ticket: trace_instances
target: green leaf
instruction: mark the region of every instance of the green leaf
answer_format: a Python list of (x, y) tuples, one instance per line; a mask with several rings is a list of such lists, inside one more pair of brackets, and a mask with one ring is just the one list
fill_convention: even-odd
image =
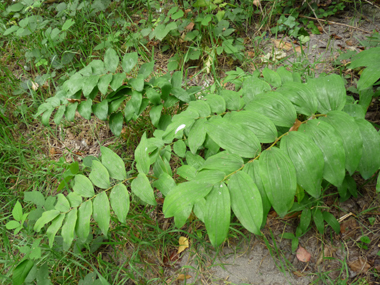
[(373, 48), (365, 50), (357, 54), (353, 57), (351, 62), (348, 68), (353, 69), (357, 67), (364, 66), (372, 66), (377, 64), (380, 60), (380, 47), (375, 47), (377, 48)]
[(307, 122), (307, 124), (302, 124), (299, 129), (299, 132), (303, 132), (307, 134), (316, 144), (321, 150), (325, 161), (323, 178), (332, 184), (337, 187), (341, 185), (343, 181), (345, 174), (345, 156), (343, 143), (341, 138), (330, 124), (320, 120), (315, 119)]
[(167, 196), (171, 190), (175, 187), (176, 187), (176, 184), (172, 176), (167, 173), (163, 172), (159, 177), (159, 179), (154, 182), (153, 185), (155, 187), (164, 195)]
[(161, 102), (161, 96), (159, 92), (152, 88), (150, 88), (146, 91), (146, 95), (152, 104), (160, 104)]
[(13, 220), (9, 221), (6, 225), (6, 229), (11, 230), (17, 228), (21, 226), (20, 222), (19, 222)]
[(65, 222), (62, 228), (61, 233), (63, 239), (64, 245), (64, 250), (68, 250), (70, 247), (74, 238), (74, 232), (77, 219), (77, 208), (74, 208), (67, 214)]
[(66, 109), (65, 114), (66, 119), (71, 122), (74, 121), (75, 114), (78, 104), (78, 102), (74, 102), (74, 103), (69, 104)]
[(363, 146), (362, 155), (357, 169), (360, 173), (363, 178), (366, 179), (370, 178), (380, 167), (380, 137), (375, 128), (367, 121), (363, 119), (356, 119), (356, 123), (358, 124), (361, 135), (363, 139)]
[(343, 111), (350, 115), (350, 116), (355, 118), (358, 119), (364, 119), (365, 117), (366, 112), (365, 108), (362, 107), (364, 106), (357, 104), (346, 104), (343, 109)]
[(49, 247), (52, 248), (56, 234), (61, 227), (64, 219), (65, 218), (65, 214), (61, 214), (55, 218), (50, 225), (47, 230), (47, 234), (49, 241)]
[(244, 80), (242, 89), (243, 91), (244, 100), (246, 104), (250, 103), (255, 97), (256, 95), (271, 91), (271, 88), (269, 84), (264, 81), (252, 76), (253, 77), (248, 77)]
[(49, 211), (43, 212), (42, 216), (37, 220), (34, 226), (34, 231), (39, 232), (45, 224), (49, 223), (51, 221), (61, 213), (57, 210), (51, 210)]
[(193, 206), (192, 204), (187, 204), (187, 206), (181, 211), (177, 211), (174, 216), (175, 227), (180, 228), (184, 226), (191, 213)]
[[(282, 84), (284, 84), (288, 82), (293, 82), (293, 76), (291, 72), (287, 70), (286, 70), (284, 66), (280, 66), (276, 71), (277, 73), (281, 78)], [(266, 91), (268, 91), (267, 89)]]
[(106, 70), (112, 73), (114, 73), (116, 70), (118, 66), (119, 62), (119, 57), (114, 49), (110, 48), (108, 48), (105, 53), (104, 60), (104, 64), (106, 68)]
[(376, 193), (380, 193), (380, 172), (377, 179), (376, 189)]
[(91, 217), (93, 210), (92, 201), (90, 200), (85, 201), (87, 202), (82, 203), (82, 204), (79, 208), (78, 213), (78, 217), (75, 229), (75, 231), (80, 242), (84, 243), (87, 239), (89, 234), (90, 234), (90, 225)]
[(246, 106), (246, 110), (250, 110), (264, 115), (270, 119), (276, 126), (289, 127), (293, 126), (294, 123), (297, 116), (296, 111), (292, 103), (285, 97), (281, 94), (277, 92), (271, 92), (269, 93), (256, 95), (254, 99)]
[(73, 190), (79, 195), (83, 197), (91, 197), (95, 195), (93, 185), (89, 179), (86, 176), (79, 174), (75, 176)]
[(103, 164), (96, 160), (92, 160), (92, 169), (90, 174), (89, 177), (93, 184), (98, 187), (104, 189), (106, 189), (110, 187), (109, 174), (107, 170), (103, 165)]
[(197, 169), (197, 170), (201, 168), (203, 165), (205, 161), (202, 157), (198, 155), (194, 155), (190, 152), (187, 152), (186, 155), (186, 162), (190, 165)]
[(59, 125), (62, 119), (66, 109), (66, 106), (65, 105), (61, 105), (58, 109), (55, 115), (53, 120), (56, 125)]
[(83, 95), (87, 98), (88, 98), (90, 94), (98, 83), (98, 81), (100, 77), (99, 75), (90, 75), (92, 76), (85, 77), (83, 81), (83, 89), (82, 87)]
[(133, 180), (131, 184), (131, 188), (133, 193), (137, 196), (143, 201), (151, 205), (155, 205), (157, 204), (155, 199), (154, 192), (150, 184), (149, 180), (146, 176), (145, 174), (141, 173), (140, 172), (136, 179)]
[(267, 117), (263, 115), (253, 111), (241, 111), (239, 112), (232, 112), (228, 118), (229, 121), (235, 124), (239, 124), (245, 126), (255, 134), (261, 143), (271, 143), (275, 141), (277, 137), (277, 130), (273, 122)]
[(196, 101), (191, 101), (189, 104), (189, 108), (188, 106), (187, 110), (191, 110), (197, 112), (199, 115), (199, 117), (206, 117), (210, 116), (211, 112), (211, 108), (210, 108), (209, 104), (202, 100), (198, 100)]
[(50, 285), (54, 284), (50, 281), (49, 277), (50, 269), (47, 262), (40, 267), (37, 273), (37, 284), (40, 285)]
[(83, 101), (79, 104), (78, 109), (78, 111), (81, 116), (87, 120), (90, 120), (91, 118), (92, 104), (92, 100), (90, 99), (85, 100), (87, 101)]
[(104, 147), (100, 147), (101, 155), (102, 153), (101, 159), (103, 164), (108, 171), (110, 176), (115, 179), (119, 180), (123, 180), (127, 178), (127, 175), (124, 162), (123, 161), (117, 154), (108, 148)]
[(297, 185), (296, 172), (294, 167), (291, 161), (284, 151), (281, 150), (276, 147), (272, 147), (271, 149), (263, 151), (260, 157), (260, 174), (264, 188), (270, 202), (277, 213), (282, 217), (283, 217), (287, 214), (293, 203), (296, 192)]
[(169, 32), (170, 30), (165, 28), (167, 27), (163, 24), (159, 24), (155, 29), (153, 32), (156, 38), (161, 41), (164, 39)]
[(207, 159), (201, 168), (201, 169), (216, 170), (222, 171), (227, 175), (235, 171), (241, 167), (242, 167), (244, 163), (241, 157), (235, 154), (232, 154), (226, 151), (223, 151), (219, 153), (209, 157)]
[(300, 225), (299, 225), (302, 231), (302, 233), (306, 233), (311, 221), (311, 210), (308, 208), (307, 208), (302, 211), (302, 212), (300, 220)]
[(198, 148), (202, 146), (205, 140), (206, 136), (206, 128), (205, 126), (207, 121), (206, 118), (201, 118), (196, 121), (192, 127), (188, 136), (188, 142), (190, 150), (193, 154), (197, 153)]
[(206, 214), (204, 218), (207, 232), (212, 245), (215, 247), (217, 247), (222, 244), (227, 237), (228, 232), (230, 223), (231, 209), (230, 195), (227, 187), (223, 182), (214, 186), (211, 191), (206, 198)]
[(148, 145), (146, 135), (146, 133), (144, 133), (139, 144), (135, 150), (135, 159), (137, 166), (138, 171), (143, 173), (148, 174), (150, 167), (150, 162), (148, 150)]
[(21, 221), (23, 214), (22, 208), (21, 204), (17, 201), (12, 211), (12, 215), (15, 220), (17, 221)]
[(352, 175), (358, 167), (362, 154), (363, 144), (363, 140), (360, 131), (359, 127), (356, 123), (354, 119), (346, 113), (341, 111), (332, 111), (327, 114), (327, 117), (320, 117), (319, 119), (328, 123), (332, 126), (342, 139), (343, 145), (344, 147), (346, 160), (345, 161), (345, 167), (349, 172)]
[(359, 90), (364, 90), (373, 86), (380, 78), (380, 64), (375, 65), (371, 66), (370, 66), (364, 69), (357, 84), (358, 91)]
[(226, 150), (230, 151), (231, 153), (239, 155), (243, 157), (250, 158), (255, 157), (258, 152), (260, 151), (261, 147), (258, 139), (253, 132), (244, 125), (234, 124), (225, 119), (220, 119), (207, 122), (206, 126), (207, 134), (219, 145)]
[(173, 87), (171, 90), (171, 94), (178, 99), (184, 102), (189, 103), (190, 101), (190, 95), (183, 89), (179, 87)]
[(257, 187), (251, 177), (246, 173), (241, 171), (232, 175), (228, 183), (228, 187), (230, 191), (232, 209), (235, 214), (243, 226), (251, 232), (257, 235), (261, 235), (260, 228), (262, 224), (263, 218), (263, 205), (261, 195)]
[(161, 113), (163, 108), (163, 105), (152, 106), (150, 113), (150, 118), (153, 125), (154, 126), (157, 128), (161, 117)]
[(133, 78), (129, 80), (129, 83), (132, 88), (136, 90), (135, 91), (141, 92), (144, 88), (144, 76), (140, 74), (135, 78)]
[(100, 120), (104, 120), (103, 121), (107, 120), (108, 114), (108, 102), (107, 100), (103, 100), (103, 101), (99, 103), (92, 106), (93, 112), (97, 118), (98, 117)]
[(144, 79), (148, 78), (150, 76), (154, 69), (154, 65), (155, 61), (151, 61), (151, 62), (146, 63), (141, 66), (138, 74), (143, 76)]
[(346, 91), (343, 80), (340, 76), (336, 74), (332, 74), (332, 75), (320, 77), (309, 80), (307, 84), (310, 90), (314, 93), (314, 97), (318, 98), (318, 110), (321, 114), (325, 114), (331, 111), (338, 110), (342, 110), (345, 105), (346, 101)]
[(276, 90), (279, 92), (292, 102), (297, 112), (305, 115), (310, 116), (316, 113), (318, 106), (318, 101), (316, 97), (310, 89), (309, 90), (309, 85), (291, 81), (293, 82), (286, 82), (282, 87)]
[(57, 197), (58, 197), (57, 202), (56, 206), (55, 204), (55, 209), (61, 212), (65, 212), (69, 211), (70, 207), (69, 201), (67, 199), (63, 194), (58, 194)]
[(227, 109), (232, 110), (237, 110), (241, 109), (241, 100), (242, 100), (239, 93), (231, 90), (222, 90), (221, 93), (221, 95), (223, 98), (225, 100)]
[(226, 103), (223, 97), (219, 95), (212, 94), (208, 94), (205, 98), (206, 103), (210, 106), (212, 113), (220, 114), (226, 111)]
[(202, 221), (204, 224), (204, 218), (206, 214), (206, 202), (205, 198), (202, 198), (198, 200), (194, 203), (193, 211), (196, 217)]
[(123, 85), (124, 80), (126, 77), (126, 73), (122, 72), (123, 73), (118, 73), (114, 74), (112, 81), (110, 85), (110, 86), (112, 89), (112, 90), (116, 91), (119, 87)]
[(264, 68), (262, 72), (264, 79), (267, 82), (274, 87), (280, 87), (282, 84), (281, 78), (278, 73), (274, 71), (269, 69), (270, 68)]
[(106, 94), (110, 83), (111, 83), (113, 76), (112, 74), (106, 74), (102, 76), (101, 76), (98, 82), (98, 88), (100, 92), (104, 95)]
[(322, 212), (318, 209), (316, 209), (313, 215), (313, 219), (318, 231), (322, 236), (324, 233), (324, 220)]
[(104, 191), (102, 192), (96, 196), (93, 202), (93, 217), (96, 222), (97, 222), (104, 236), (107, 238), (107, 233), (109, 228), (110, 220), (110, 207), (108, 197), (107, 195)]
[(20, 285), (24, 284), (24, 282), (27, 276), (34, 265), (34, 261), (27, 259), (22, 261), (21, 261), (13, 271), (12, 284), (13, 285)]
[(122, 130), (123, 124), (123, 114), (121, 113), (122, 112), (112, 113), (109, 119), (109, 126), (111, 130), (112, 133), (116, 136), (120, 136)]
[(177, 169), (177, 175), (178, 175), (183, 178), (187, 180), (191, 180), (195, 178), (196, 176), (197, 171), (194, 167), (187, 165), (183, 165)]
[(186, 153), (186, 147), (185, 143), (181, 140), (176, 141), (173, 145), (173, 151), (180, 157), (184, 157)]
[(112, 190), (110, 194), (110, 200), (112, 208), (118, 218), (118, 219), (121, 223), (125, 223), (128, 212), (129, 212), (130, 202), (129, 194), (127, 188), (122, 184), (117, 184)]
[(286, 136), (282, 138), (280, 148), (288, 155), (294, 166), (296, 171), (297, 183), (308, 193), (314, 198), (318, 198), (321, 193), (321, 188), (324, 166), (324, 160), (322, 152), (314, 142), (314, 141), (305, 134), (301, 132), (292, 131)]
[(125, 54), (122, 61), (122, 67), (124, 71), (124, 72), (129, 73), (136, 65), (138, 61), (138, 56), (137, 52), (133, 52), (131, 53)]
[(54, 108), (51, 108), (44, 112), (41, 118), (41, 121), (44, 126), (49, 126), (50, 119), (51, 115), (54, 110)]
[(341, 233), (340, 232), (340, 225), (336, 218), (330, 213), (326, 211), (324, 211), (322, 212), (324, 220), (331, 226), (336, 233), (337, 234)]

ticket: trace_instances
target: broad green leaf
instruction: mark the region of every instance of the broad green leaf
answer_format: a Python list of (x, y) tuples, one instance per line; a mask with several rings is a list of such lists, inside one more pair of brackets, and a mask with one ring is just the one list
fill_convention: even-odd
[(105, 189), (109, 188), (110, 186), (109, 174), (107, 170), (103, 165), (103, 164), (96, 160), (92, 160), (92, 168), (91, 172), (89, 176), (90, 179), (94, 185), (100, 188)]
[(186, 146), (184, 142), (182, 141), (184, 140), (180, 140), (176, 141), (173, 145), (173, 151), (180, 157), (184, 157), (186, 153)]
[(88, 97), (98, 83), (98, 81), (100, 77), (99, 75), (90, 75), (92, 76), (85, 77), (83, 81), (83, 89), (82, 87), (83, 94), (87, 99)]
[(332, 111), (327, 114), (327, 117), (321, 117), (318, 119), (328, 123), (332, 126), (342, 139), (343, 145), (344, 147), (346, 160), (345, 161), (345, 167), (351, 175), (354, 173), (358, 166), (362, 155), (363, 144), (363, 140), (358, 126), (353, 118), (346, 113), (341, 111)]
[(139, 144), (135, 150), (135, 159), (137, 166), (138, 171), (143, 173), (148, 174), (150, 167), (150, 162), (148, 150), (148, 145), (146, 135), (146, 133), (144, 133)]
[(155, 199), (154, 192), (150, 184), (149, 180), (144, 173), (139, 173), (139, 175), (132, 181), (131, 186), (132, 192), (137, 196), (143, 201), (151, 205), (155, 205), (157, 204)]
[(257, 137), (261, 143), (271, 143), (275, 141), (277, 137), (277, 130), (273, 122), (267, 117), (263, 115), (253, 111), (242, 111), (238, 112), (232, 112), (228, 118), (229, 121), (236, 124), (240, 124), (245, 126), (253, 132)]
[(21, 221), (23, 214), (22, 207), (20, 203), (20, 202), (17, 201), (12, 211), (12, 214), (13, 218), (17, 221)]
[(154, 60), (150, 62), (144, 64), (140, 67), (139, 72), (138, 74), (143, 76), (144, 79), (148, 78), (151, 74), (153, 72), (154, 68), (155, 61)]
[(49, 223), (51, 221), (61, 213), (57, 210), (51, 210), (49, 211), (43, 212), (42, 216), (37, 220), (34, 226), (34, 231), (39, 232), (45, 224)]
[(300, 224), (299, 225), (302, 231), (302, 233), (306, 233), (311, 221), (311, 210), (309, 208), (305, 208), (302, 212), (300, 220)]
[(69, 121), (71, 122), (74, 121), (75, 114), (78, 104), (78, 102), (73, 102), (75, 103), (70, 103), (67, 107), (65, 113), (65, 118)]
[(270, 68), (264, 68), (262, 72), (264, 79), (267, 82), (274, 87), (280, 87), (282, 83), (281, 78), (278, 73), (274, 71), (269, 69)]
[(239, 93), (231, 90), (222, 90), (220, 96), (222, 96), (226, 103), (226, 105), (227, 109), (232, 110), (237, 110), (241, 109), (241, 100), (242, 100)]
[(117, 154), (110, 149), (102, 146), (100, 149), (102, 155), (101, 157), (102, 163), (108, 171), (110, 176), (115, 179), (119, 180), (123, 180), (127, 178), (127, 175), (124, 162), (123, 161)]
[(367, 121), (363, 119), (356, 119), (356, 123), (358, 124), (359, 128), (363, 141), (363, 146), (362, 155), (357, 169), (360, 173), (363, 178), (366, 179), (370, 178), (380, 167), (380, 137), (375, 128)]
[(280, 66), (276, 71), (277, 73), (281, 78), (282, 84), (285, 84), (287, 82), (293, 82), (293, 76), (291, 72), (287, 70), (286, 70), (284, 66)]
[(318, 110), (321, 114), (325, 114), (331, 111), (338, 110), (342, 110), (345, 105), (346, 101), (346, 91), (343, 80), (340, 76), (336, 74), (332, 74), (332, 75), (320, 77), (309, 80), (307, 84), (309, 88), (313, 93), (318, 100)]
[(268, 92), (270, 93), (256, 95), (252, 101), (246, 106), (246, 110), (254, 111), (258, 113), (262, 114), (269, 118), (276, 126), (291, 127), (294, 123), (297, 116), (296, 111), (292, 103), (285, 97), (281, 94), (277, 92)]
[(152, 88), (150, 88), (146, 91), (146, 95), (151, 103), (154, 104), (160, 104), (161, 102), (161, 94), (156, 90)]
[(343, 109), (343, 111), (350, 115), (352, 117), (358, 119), (363, 119), (365, 118), (366, 110), (361, 105), (357, 104), (346, 104)]
[(202, 146), (205, 140), (206, 136), (206, 122), (207, 122), (206, 118), (201, 118), (196, 121), (192, 127), (188, 136), (188, 142), (190, 150), (193, 154), (197, 153), (198, 148)]
[(144, 76), (140, 74), (135, 78), (130, 79), (128, 83), (129, 83), (132, 88), (139, 92), (141, 92), (144, 88)]
[(244, 163), (241, 157), (235, 154), (230, 153), (226, 151), (224, 151), (207, 158), (207, 159), (201, 168), (201, 169), (216, 170), (222, 171), (227, 175), (235, 171), (241, 167), (242, 167)]
[(18, 264), (16, 268), (13, 269), (12, 284), (13, 285), (20, 285), (24, 284), (24, 282), (27, 276), (33, 267), (35, 263), (33, 261), (29, 259), (25, 259)]
[(239, 155), (242, 157), (250, 158), (255, 157), (258, 152), (260, 151), (261, 147), (258, 139), (253, 132), (244, 125), (234, 124), (225, 119), (209, 121), (206, 125), (207, 134), (219, 145), (226, 150), (230, 151), (231, 153)]
[(230, 193), (227, 187), (223, 182), (214, 186), (211, 191), (206, 198), (206, 213), (204, 219), (207, 232), (212, 245), (215, 247), (217, 247), (222, 244), (227, 237), (228, 232), (230, 223), (231, 209)]
[(134, 109), (135, 114), (138, 115), (141, 107), (143, 98), (141, 93), (136, 91), (133, 91), (130, 101)]
[(71, 26), (75, 24), (75, 21), (72, 19), (67, 19), (63, 25), (62, 27), (62, 31), (68, 30)]
[(112, 113), (109, 119), (109, 126), (111, 130), (112, 133), (116, 136), (120, 136), (122, 130), (123, 124), (123, 114), (121, 113), (122, 112)]
[(126, 79), (126, 75), (123, 71), (122, 73), (118, 73), (114, 74), (112, 81), (110, 85), (111, 89), (115, 91), (123, 84), (125, 77)]
[(380, 193), (380, 172), (377, 179), (376, 189), (376, 193)]
[(183, 165), (177, 169), (177, 175), (178, 175), (183, 178), (187, 180), (191, 180), (195, 178), (196, 176), (197, 170), (193, 167), (189, 165)]
[(282, 138), (280, 148), (288, 155), (294, 166), (296, 171), (297, 183), (308, 193), (314, 198), (318, 198), (321, 193), (321, 188), (324, 166), (324, 160), (322, 151), (318, 147), (310, 137), (301, 132), (292, 131), (287, 135)]
[(37, 284), (40, 285), (53, 285), (53, 283), (51, 282), (49, 277), (50, 273), (50, 267), (49, 267), (47, 262), (46, 262), (39, 268), (37, 274), (36, 273), (37, 280)]
[(65, 214), (61, 214), (53, 220), (51, 224), (48, 228), (47, 230), (47, 234), (49, 241), (49, 247), (52, 248), (56, 234), (61, 227), (64, 219), (65, 218)]
[(268, 198), (276, 212), (282, 217), (283, 217), (287, 214), (293, 203), (296, 192), (297, 184), (296, 171), (290, 159), (285, 152), (275, 147), (271, 147), (273, 148), (263, 151), (260, 157), (260, 165), (259, 170), (263, 185)]
[(61, 105), (58, 109), (55, 115), (54, 114), (54, 119), (53, 119), (55, 124), (58, 125), (59, 125), (62, 119), (66, 109), (66, 106), (65, 105)]
[(45, 199), (42, 193), (37, 191), (34, 191), (30, 192), (24, 192), (24, 202), (31, 202), (38, 206), (43, 206), (45, 202)]
[(106, 70), (112, 73), (114, 73), (116, 70), (118, 66), (119, 62), (119, 57), (114, 49), (110, 48), (108, 48), (105, 53), (104, 59), (104, 63)]
[(187, 206), (181, 211), (177, 211), (174, 216), (175, 227), (180, 228), (184, 226), (191, 213), (193, 206), (193, 204), (187, 204)]
[(92, 105), (92, 101), (91, 99), (87, 99), (87, 100), (81, 102), (78, 107), (78, 111), (81, 116), (87, 120), (89, 120), (91, 119)]
[(106, 74), (102, 76), (101, 76), (98, 82), (98, 88), (100, 92), (104, 95), (106, 94), (110, 83), (111, 83), (113, 76), (112, 74)]
[(364, 69), (357, 84), (358, 91), (359, 90), (364, 90), (367, 88), (371, 88), (380, 78), (380, 63), (379, 63), (376, 65), (370, 66)]
[(186, 162), (190, 165), (197, 169), (197, 170), (201, 168), (203, 165), (205, 161), (201, 156), (192, 154), (191, 152), (186, 152)]
[(290, 100), (293, 104), (297, 112), (305, 115), (310, 116), (316, 113), (318, 106), (318, 102), (317, 98), (309, 88), (310, 87), (306, 84), (299, 83), (291, 81), (293, 82), (287, 82), (280, 88), (276, 90)]
[(107, 194), (103, 191), (96, 196), (93, 202), (93, 216), (94, 220), (98, 223), (98, 225), (102, 232), (105, 237), (107, 238), (107, 233), (109, 228), (110, 220), (110, 207), (108, 198)]
[(232, 175), (228, 183), (228, 187), (230, 191), (231, 199), (231, 203), (232, 209), (235, 214), (243, 226), (251, 232), (257, 235), (261, 235), (260, 230), (262, 224), (263, 218), (263, 205), (261, 195), (257, 187), (251, 177), (245, 172), (240, 171)]
[(20, 224), (21, 223), (14, 220), (12, 220), (10, 221), (6, 224), (6, 229), (11, 230), (17, 228), (21, 226)]
[(83, 197), (91, 197), (95, 195), (94, 190), (93, 184), (91, 182), (87, 177), (81, 174), (79, 174), (75, 176), (73, 190), (78, 194)]
[(104, 121), (107, 119), (108, 115), (108, 102), (107, 100), (103, 100), (103, 101), (97, 104), (94, 104), (92, 107), (94, 115), (99, 118), (99, 119)]
[(211, 109), (209, 105), (205, 101), (201, 100), (196, 100), (198, 101), (191, 101), (189, 104), (188, 110), (189, 109), (199, 113), (199, 117), (206, 117), (210, 116), (211, 112)]
[(263, 221), (261, 225), (261, 228), (265, 227), (267, 216), (272, 207), (272, 206), (265, 191), (260, 174), (260, 170), (259, 169), (260, 165), (260, 161), (258, 160), (254, 160), (253, 162), (249, 163), (246, 164), (243, 169), (243, 172), (247, 173), (252, 179), (257, 187), (260, 193), (263, 205)]
[(184, 102), (189, 103), (191, 98), (190, 99), (190, 95), (183, 89), (179, 87), (173, 87), (171, 90), (171, 94), (176, 98)]
[(63, 240), (64, 246), (64, 250), (68, 250), (70, 247), (74, 238), (74, 232), (77, 219), (77, 208), (73, 208), (66, 216), (66, 218), (64, 224), (62, 228), (61, 233)]
[(172, 176), (167, 173), (163, 172), (159, 177), (159, 179), (154, 182), (153, 185), (155, 187), (164, 195), (167, 196), (171, 190), (175, 187), (176, 187), (176, 184)]
[(256, 95), (271, 91), (271, 88), (269, 84), (262, 80), (258, 79), (255, 77), (249, 77), (244, 80), (243, 85), (243, 94), (244, 102), (247, 104), (251, 102), (255, 97)]
[(61, 212), (65, 212), (69, 211), (70, 207), (70, 204), (66, 197), (62, 194), (58, 194), (57, 197), (57, 204), (55, 205), (55, 209)]
[(307, 124), (302, 124), (297, 131), (306, 133), (316, 144), (322, 151), (325, 163), (324, 168), (323, 178), (332, 184), (337, 187), (341, 185), (343, 181), (345, 174), (345, 155), (343, 143), (341, 138), (330, 124), (320, 120), (315, 119), (307, 122)]
[(202, 198), (198, 200), (194, 203), (193, 211), (196, 217), (202, 221), (204, 224), (204, 218), (206, 214), (207, 209), (206, 206), (206, 202), (205, 198)]
[(79, 208), (78, 213), (78, 217), (75, 229), (75, 231), (79, 240), (83, 243), (87, 240), (88, 236), (90, 233), (90, 226), (91, 216), (93, 212), (92, 200), (88, 200), (82, 204)]
[(157, 128), (161, 117), (161, 113), (163, 108), (163, 105), (152, 106), (150, 113), (150, 118), (153, 125), (154, 126)]
[(125, 54), (122, 61), (122, 64), (121, 64), (124, 71), (124, 72), (129, 73), (136, 65), (138, 61), (138, 56), (137, 52), (133, 52), (131, 53)]
[(348, 68), (353, 69), (357, 67), (364, 66), (371, 66), (376, 65), (379, 61), (380, 63), (380, 47), (375, 47), (377, 48), (373, 48), (365, 50), (357, 54), (353, 57), (351, 62)]
[(322, 212), (318, 209), (316, 209), (313, 215), (313, 219), (319, 233), (322, 235), (324, 234), (324, 220)]
[(129, 194), (127, 188), (122, 184), (117, 184), (112, 190), (110, 194), (110, 200), (112, 208), (118, 218), (118, 219), (121, 223), (125, 223), (126, 222), (126, 218), (129, 211), (130, 203)]
[(210, 106), (212, 113), (220, 114), (226, 111), (226, 103), (223, 97), (219, 95), (212, 94), (208, 94), (204, 99), (209, 106)]
[(322, 212), (324, 220), (331, 226), (336, 233), (337, 234), (341, 233), (340, 232), (340, 225), (336, 218), (330, 213), (326, 211), (324, 211)]
[(41, 121), (44, 126), (49, 126), (50, 120), (51, 115), (54, 110), (54, 108), (51, 108), (44, 112), (41, 118)]

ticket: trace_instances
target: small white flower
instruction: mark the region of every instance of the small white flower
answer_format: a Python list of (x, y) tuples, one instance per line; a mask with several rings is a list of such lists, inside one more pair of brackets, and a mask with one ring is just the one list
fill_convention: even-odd
[(181, 130), (185, 128), (187, 126), (184, 124), (182, 124), (176, 129), (175, 134), (176, 134)]

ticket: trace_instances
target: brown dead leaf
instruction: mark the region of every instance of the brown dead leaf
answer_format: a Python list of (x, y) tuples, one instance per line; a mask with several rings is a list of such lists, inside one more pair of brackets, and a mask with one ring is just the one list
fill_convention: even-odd
[(298, 277), (304, 277), (307, 276), (299, 271), (294, 271), (293, 274)]
[(247, 53), (248, 57), (253, 58), (255, 57), (255, 53), (251, 51), (248, 51)]
[(280, 39), (276, 40), (275, 38), (274, 40), (272, 40), (274, 44), (277, 47), (275, 48), (281, 49), (287, 51), (291, 50), (292, 48), (292, 44), (284, 41)]
[(300, 126), (302, 123), (300, 120), (296, 119), (295, 123), (293, 125), (289, 130), (290, 131), (297, 131)]
[(177, 278), (177, 280), (183, 280), (191, 278), (193, 276), (183, 274), (179, 274)]
[(184, 28), (189, 31), (193, 30), (194, 24), (194, 22), (191, 22)]
[(55, 148), (52, 147), (52, 149), (51, 147), (49, 151), (50, 155), (51, 156), (52, 156), (56, 154), (56, 152)]
[(179, 239), (179, 246), (177, 254), (178, 252), (178, 254), (184, 251), (185, 249), (189, 247), (189, 241), (186, 237), (182, 237), (182, 235)]
[(332, 37), (337, 40), (339, 40), (343, 38), (339, 36), (334, 33), (329, 36)]
[(351, 217), (351, 218), (342, 222), (340, 226), (341, 232), (342, 233), (344, 233), (349, 229), (353, 230), (354, 229), (358, 226), (357, 225), (355, 218)]
[(317, 26), (318, 29), (320, 33), (324, 33), (323, 27), (321, 26)]
[(301, 53), (303, 49), (303, 47), (301, 46), (296, 47), (295, 49), (297, 53)]
[(349, 262), (348, 264), (351, 269), (352, 270), (357, 273), (366, 273), (371, 267), (363, 258), (359, 257), (358, 259), (352, 262)]
[(345, 43), (350, 46), (353, 46), (354, 45), (352, 40), (347, 40)]
[(311, 257), (311, 255), (306, 249), (301, 246), (299, 246), (298, 250), (297, 248), (296, 256), (299, 261), (304, 262), (309, 262)]
[(32, 89), (35, 91), (37, 91), (39, 87), (39, 84), (35, 82), (32, 82)]
[(260, 0), (253, 0), (253, 5), (255, 5), (257, 7), (261, 6), (260, 5)]

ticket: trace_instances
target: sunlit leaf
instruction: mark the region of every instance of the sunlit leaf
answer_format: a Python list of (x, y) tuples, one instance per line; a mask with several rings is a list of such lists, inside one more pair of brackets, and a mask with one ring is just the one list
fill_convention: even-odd
[(110, 187), (109, 175), (108, 170), (104, 167), (102, 163), (96, 160), (92, 160), (92, 168), (89, 177), (93, 184), (98, 187), (104, 189), (106, 189)]
[(106, 193), (104, 192), (100, 192), (95, 198), (93, 202), (93, 217), (95, 221), (96, 221), (104, 236), (107, 238), (107, 233), (109, 228), (110, 220), (110, 207), (108, 197)]
[(129, 211), (130, 203), (129, 194), (127, 188), (122, 184), (117, 184), (112, 190), (110, 194), (110, 200), (112, 208), (118, 218), (118, 219), (121, 223), (125, 223), (127, 215)]

